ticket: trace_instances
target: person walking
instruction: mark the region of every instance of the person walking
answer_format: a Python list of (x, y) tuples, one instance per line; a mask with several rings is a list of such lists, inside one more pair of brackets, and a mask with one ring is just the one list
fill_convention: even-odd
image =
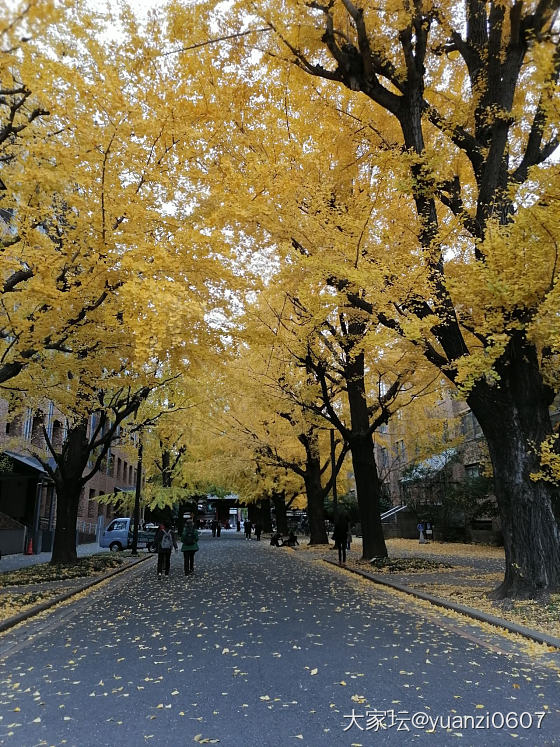
[(261, 523), (257, 522), (254, 527), (255, 533), (255, 537), (257, 541), (260, 541), (261, 537), (262, 528)]
[(173, 532), (166, 522), (159, 525), (154, 540), (158, 556), (157, 565), (157, 573), (159, 580), (163, 576), (168, 577), (170, 569), (170, 560), (172, 548), (178, 549), (177, 543)]
[(199, 550), (198, 542), (199, 534), (194, 525), (192, 519), (188, 519), (186, 522), (181, 536), (182, 544), (181, 550), (183, 554), (184, 562), (184, 574), (187, 575), (192, 574), (194, 570), (194, 554)]
[(340, 514), (336, 519), (333, 534), (333, 538), (335, 543), (335, 547), (338, 551), (339, 566), (345, 564), (346, 560), (347, 541), (348, 531), (348, 520), (344, 514)]
[(247, 539), (251, 539), (252, 525), (250, 520), (246, 519), (244, 523), (245, 538)]

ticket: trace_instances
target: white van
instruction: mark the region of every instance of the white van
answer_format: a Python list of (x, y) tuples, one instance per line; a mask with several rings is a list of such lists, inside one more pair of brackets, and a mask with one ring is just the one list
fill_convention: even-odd
[[(108, 548), (112, 551), (117, 552), (128, 548), (132, 546), (134, 519), (127, 517), (119, 517), (112, 520), (102, 533), (99, 543), (100, 547), (104, 548)], [(139, 530), (137, 548), (146, 547), (149, 552), (155, 552), (156, 549), (154, 540), (156, 530)]]

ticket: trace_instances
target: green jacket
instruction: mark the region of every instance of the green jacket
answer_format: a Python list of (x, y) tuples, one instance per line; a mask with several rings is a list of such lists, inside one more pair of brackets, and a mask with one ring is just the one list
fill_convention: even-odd
[(198, 541), (199, 535), (198, 531), (194, 528), (194, 533), (196, 537), (195, 543), (190, 544), (185, 544), (185, 540), (186, 532), (188, 531), (188, 527), (184, 527), (181, 540), (182, 540), (181, 552), (190, 551), (198, 551), (199, 547), (198, 546)]

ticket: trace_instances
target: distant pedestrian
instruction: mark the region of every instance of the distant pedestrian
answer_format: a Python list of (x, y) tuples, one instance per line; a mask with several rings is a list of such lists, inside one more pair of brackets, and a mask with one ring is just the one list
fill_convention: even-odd
[(245, 537), (247, 539), (251, 539), (252, 526), (251, 521), (247, 519), (244, 523), (244, 527)]
[(237, 532), (240, 532), (241, 530), (241, 522), (238, 518), (237, 523)]
[(216, 536), (219, 537), (221, 536), (221, 528), (222, 530), (221, 522), (219, 521), (217, 521), (216, 532)]
[(339, 565), (343, 565), (346, 561), (347, 542), (348, 534), (348, 520), (344, 514), (340, 514), (336, 519), (333, 532), (333, 538), (335, 543), (335, 547), (338, 551), (338, 555)]
[(216, 537), (217, 527), (218, 527), (218, 523), (214, 518), (211, 523), (212, 537)]
[(299, 545), (297, 538), (297, 537), (293, 529), (289, 532), (288, 539), (283, 542), (283, 546), (296, 547), (294, 546)]
[(261, 536), (262, 528), (261, 524), (257, 522), (255, 525), (255, 537), (257, 541), (260, 541)]
[(194, 572), (194, 554), (199, 550), (198, 542), (199, 534), (191, 520), (187, 520), (181, 536), (182, 544), (181, 550), (184, 558), (184, 572), (186, 576)]
[(154, 540), (158, 556), (157, 565), (157, 574), (160, 580), (163, 574), (165, 577), (169, 577), (171, 552), (174, 547), (177, 552), (178, 546), (173, 531), (165, 521), (160, 526), (156, 532)]

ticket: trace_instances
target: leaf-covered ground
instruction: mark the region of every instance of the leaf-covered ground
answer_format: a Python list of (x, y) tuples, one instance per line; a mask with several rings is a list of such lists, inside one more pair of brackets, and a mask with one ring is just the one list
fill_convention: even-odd
[(64, 593), (67, 589), (54, 589), (20, 593), (13, 591), (0, 594), (0, 620), (4, 620), (16, 615)]
[(32, 566), (0, 574), (0, 588), (8, 586), (16, 586), (85, 577), (94, 576), (120, 566), (127, 560), (127, 555), (118, 553), (104, 553), (77, 559), (77, 563), (71, 565), (65, 564), (53, 565), (46, 563)]
[(404, 572), (431, 571), (454, 568), (451, 564), (423, 558), (378, 558), (373, 561), (356, 561), (376, 572)]
[(130, 554), (103, 553), (79, 559), (75, 565), (52, 565), (48, 563), (40, 564), (0, 574), (0, 622), (32, 608), (46, 601), (59, 596), (75, 588), (80, 588), (87, 579), (102, 575), (131, 561)]
[[(487, 595), (503, 580), (504, 551), (501, 547), (473, 544), (430, 542), (422, 545), (416, 540), (390, 539), (386, 542), (390, 558), (372, 563), (361, 560), (362, 547), (360, 538), (354, 538), (347, 560), (348, 567), (378, 575), (385, 575), (389, 578), (410, 587), (456, 603), (461, 604), (553, 636), (560, 638), (560, 594), (543, 594), (541, 598), (534, 600), (490, 600)], [(337, 553), (323, 545), (315, 548), (303, 544), (295, 551), (315, 552), (333, 561)]]
[[(27, 745), (174, 745), (217, 744), (221, 747), (305, 745), (309, 747), (337, 747), (414, 744), (447, 747), (453, 743), (501, 747), (505, 744), (553, 744), (558, 733), (558, 672), (547, 665), (541, 646), (528, 651), (524, 642), (497, 633), (496, 629), (379, 586), (321, 560), (329, 551), (323, 547), (320, 554), (280, 548), (223, 534), (219, 540), (203, 535), (193, 574), (185, 578), (180, 555), (172, 555), (170, 578), (158, 580), (154, 560), (144, 562), (88, 592), (77, 602), (59, 607), (0, 637), (0, 742), (8, 747)], [(533, 727), (490, 728), (476, 731), (461, 724), (461, 718), (513, 712), (528, 714)], [(411, 723), (415, 713), (444, 718), (444, 724)], [(376, 730), (373, 712), (386, 720)]]

